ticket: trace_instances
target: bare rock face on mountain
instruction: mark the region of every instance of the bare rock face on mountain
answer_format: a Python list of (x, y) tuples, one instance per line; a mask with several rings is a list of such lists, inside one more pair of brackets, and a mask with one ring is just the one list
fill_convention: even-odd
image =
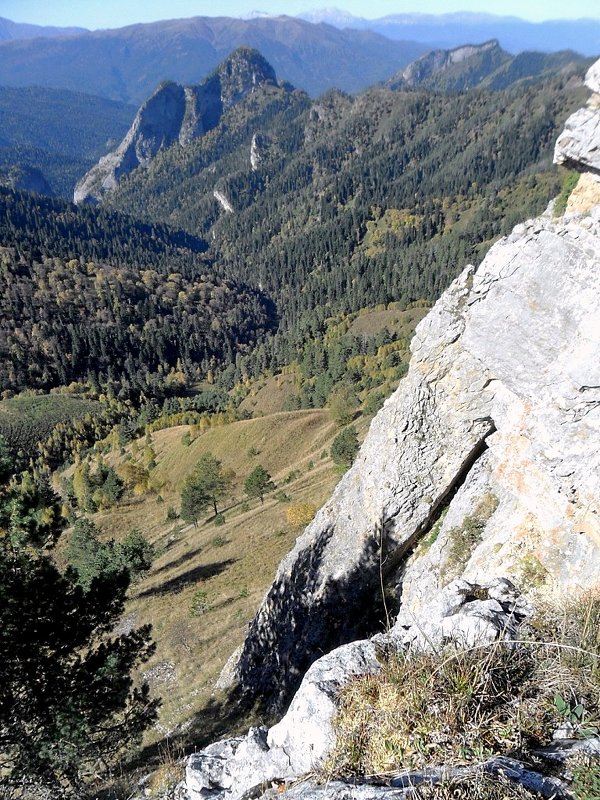
[[(541, 587), (566, 592), (597, 585), (600, 552), (600, 199), (588, 212), (554, 217), (551, 209), (541, 218), (520, 225), (493, 247), (478, 270), (468, 266), (416, 329), (409, 373), (375, 419), (356, 462), (284, 561), (249, 630), (236, 670), (238, 683), (246, 693), (281, 708), (301, 683), (280, 723), (211, 745), (189, 758), (183, 796), (191, 800), (238, 800), (243, 797), (270, 797), (286, 781), (294, 781), (322, 767), (335, 742), (333, 721), (339, 689), (356, 674), (378, 673), (384, 653), (410, 649), (438, 651), (447, 643), (469, 648), (504, 638), (514, 643), (521, 624), (533, 614), (529, 595)], [(491, 775), (506, 774), (541, 797), (569, 798), (565, 783), (512, 759), (497, 756), (478, 766)], [(411, 797), (411, 786), (453, 777), (442, 765), (398, 777), (383, 794)], [(341, 783), (321, 788), (306, 781), (285, 793), (291, 797), (360, 797), (358, 788)], [(383, 590), (395, 587), (399, 612), (392, 626), (389, 603), (377, 604)], [(583, 171), (595, 142), (580, 136)], [(591, 754), (600, 751), (600, 740), (594, 736), (581, 745)], [(362, 639), (380, 617), (387, 630)], [(367, 796), (376, 797), (380, 789), (368, 788)]]
[(76, 185), (73, 201), (95, 203), (116, 187), (120, 178), (140, 166), (147, 166), (160, 151), (176, 143), (186, 146), (218, 125), (222, 114), (259, 86), (266, 84), (276, 85), (276, 77), (273, 69), (258, 52), (249, 48), (239, 48), (227, 59), (201, 85), (185, 87), (173, 82), (164, 82), (140, 108), (129, 131), (117, 149), (100, 160)]
[(586, 83), (593, 93), (586, 107), (577, 111), (569, 117), (565, 125), (565, 129), (557, 141), (555, 149), (555, 163), (590, 173), (600, 177), (600, 69), (597, 62), (589, 70), (586, 77)]
[(493, 39), (480, 45), (466, 45), (450, 50), (434, 50), (422, 56), (389, 80), (386, 85), (395, 90), (414, 88), (426, 85), (442, 73), (454, 70), (453, 84), (458, 83), (454, 88), (468, 88), (479, 83), (492, 72), (511, 59), (510, 55), (502, 50), (497, 40)]
[[(409, 373), (374, 421), (356, 462), (284, 561), (249, 630), (237, 667), (238, 684), (248, 694), (265, 699), (273, 708), (284, 708), (312, 661), (336, 646), (373, 634), (391, 611), (381, 605), (382, 583), (396, 590), (399, 635), (416, 615), (427, 614), (433, 596), (455, 578), (478, 582), (503, 577), (529, 589), (541, 585), (569, 590), (597, 582), (600, 551), (600, 206), (595, 205), (588, 213), (556, 219), (551, 214), (520, 225), (492, 248), (478, 271), (468, 266), (416, 330)], [(580, 143), (583, 171), (596, 145), (593, 137)]]

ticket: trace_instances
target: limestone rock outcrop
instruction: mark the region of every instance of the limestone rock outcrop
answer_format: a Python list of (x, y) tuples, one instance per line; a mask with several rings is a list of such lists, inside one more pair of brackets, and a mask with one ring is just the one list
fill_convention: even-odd
[(492, 72), (507, 62), (511, 60), (511, 56), (501, 48), (498, 40), (494, 39), (479, 45), (466, 45), (449, 50), (440, 49), (429, 52), (420, 57), (387, 81), (386, 85), (395, 90), (401, 90), (422, 86), (454, 67), (460, 64), (460, 74), (455, 75), (458, 85), (453, 88), (460, 88), (461, 83), (463, 88), (468, 88), (479, 83)]
[[(381, 655), (400, 648), (437, 649), (449, 642), (468, 647), (504, 637), (512, 641), (531, 612), (530, 598), (541, 588), (566, 592), (598, 585), (600, 560), (600, 203), (583, 213), (554, 217), (551, 208), (543, 217), (521, 224), (492, 248), (477, 271), (468, 265), (416, 329), (409, 373), (375, 419), (354, 464), (283, 562), (250, 628), (236, 665), (228, 664), (228, 674), (246, 694), (283, 709), (299, 686), (283, 719), (269, 730), (253, 729), (248, 736), (218, 743), (193, 756), (188, 765), (187, 790), (191, 800), (237, 800), (243, 796), (270, 796), (279, 791), (268, 786), (298, 778), (323, 763), (334, 741), (332, 724), (337, 690), (354, 674), (378, 672)], [(407, 797), (411, 782), (439, 782), (447, 774), (441, 768), (398, 777), (387, 787), (301, 784), (286, 791), (291, 798), (344, 798)], [(474, 768), (495, 775), (502, 772), (544, 797), (569, 797), (565, 784), (508, 758), (493, 758)], [(580, 168), (584, 173), (595, 139), (582, 139)], [(600, 61), (588, 78), (591, 87), (596, 84)], [(571, 743), (553, 745), (558, 752), (571, 752)]]
[[(600, 206), (583, 215), (556, 219), (550, 214), (522, 224), (493, 247), (478, 270), (467, 266), (415, 331), (409, 373), (375, 419), (354, 465), (285, 559), (250, 628), (238, 662), (237, 679), (243, 691), (267, 699), (274, 708), (284, 708), (312, 661), (335, 647), (373, 634), (382, 627), (386, 612), (381, 603), (381, 583), (393, 586), (403, 615), (420, 613), (439, 589), (458, 576), (476, 583), (503, 576), (520, 585), (555, 585), (567, 590), (597, 582), (600, 549)], [(454, 546), (455, 539), (471, 541), (462, 552)]]
[(217, 126), (224, 112), (241, 101), (247, 95), (263, 84), (276, 84), (276, 76), (271, 66), (258, 52), (249, 48), (239, 48), (214, 71), (202, 84), (185, 87), (170, 81), (164, 82), (140, 108), (126, 136), (116, 150), (105, 156), (77, 183), (74, 194), (75, 203), (97, 203), (106, 193), (115, 189), (120, 178), (140, 166), (147, 166), (160, 151), (176, 143), (185, 146)]
[(597, 111), (600, 107), (600, 68), (597, 61), (588, 71), (586, 78), (586, 85), (593, 91), (586, 107), (577, 111), (568, 118), (565, 124), (565, 129), (556, 142), (554, 162), (584, 172), (590, 172), (600, 176), (600, 115)]
[(239, 800), (243, 797), (261, 792), (271, 784), (292, 781), (321, 767), (335, 744), (333, 722), (339, 690), (354, 676), (377, 673), (381, 668), (380, 655), (408, 648), (430, 650), (450, 641), (461, 647), (489, 643), (501, 637), (513, 639), (521, 623), (531, 614), (531, 607), (508, 580), (496, 580), (487, 585), (478, 585), (457, 579), (440, 592), (423, 616), (404, 626), (398, 624), (388, 633), (344, 645), (321, 657), (309, 668), (287, 712), (279, 723), (270, 728), (252, 728), (245, 737), (237, 737), (212, 744), (189, 758), (186, 773), (186, 783), (189, 800)]

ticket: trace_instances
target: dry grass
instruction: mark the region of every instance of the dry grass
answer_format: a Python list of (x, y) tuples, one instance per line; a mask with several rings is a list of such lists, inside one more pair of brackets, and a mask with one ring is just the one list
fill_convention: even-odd
[(413, 796), (415, 800), (531, 800), (531, 793), (519, 785), (504, 779), (496, 779), (482, 773), (474, 779), (462, 782), (450, 781), (435, 786), (429, 785), (423, 785), (416, 788)]
[[(522, 641), (514, 643), (499, 642), (465, 651), (449, 650), (433, 654), (415, 653), (401, 654), (386, 661), (380, 673), (351, 680), (342, 691), (335, 726), (338, 742), (327, 766), (327, 776), (339, 775), (381, 776), (437, 765), (460, 765), (479, 762), (497, 754), (527, 759), (535, 748), (551, 741), (554, 731), (570, 723), (570, 736), (583, 737), (598, 733), (600, 706), (600, 593), (592, 593), (564, 604), (561, 608), (543, 609)], [(510, 794), (444, 794), (442, 787), (427, 789), (422, 797), (517, 797)], [(598, 777), (598, 761), (590, 768), (588, 764), (579, 777), (580, 786), (593, 786)], [(581, 794), (586, 800), (594, 796)]]
[(415, 307), (404, 310), (392, 308), (377, 310), (371, 310), (359, 314), (353, 321), (349, 329), (349, 333), (359, 336), (373, 336), (385, 328), (393, 332), (411, 337), (417, 324), (429, 313), (430, 307)]
[[(263, 506), (259, 500), (248, 501), (243, 491), (243, 481), (256, 464), (261, 463), (294, 503), (324, 504), (339, 478), (330, 459), (320, 457), (328, 450), (337, 430), (325, 410), (282, 413), (210, 429), (200, 434), (188, 447), (181, 442), (187, 425), (153, 433), (152, 438), (157, 464), (151, 475), (160, 485), (161, 503), (154, 494), (128, 499), (109, 511), (93, 515), (105, 535), (119, 538), (132, 528), (138, 528), (154, 545), (159, 553), (149, 574), (131, 589), (124, 624), (134, 626), (151, 623), (158, 650), (144, 670), (154, 692), (163, 699), (159, 723), (151, 738), (157, 740), (181, 728), (215, 701), (214, 682), (227, 659), (244, 638), (245, 631), (274, 576), (280, 560), (290, 550), (299, 531), (289, 525), (285, 516), (289, 503), (277, 501), (276, 492), (265, 495)], [(221, 506), (226, 523), (216, 527), (211, 516), (196, 528), (177, 519), (167, 521), (168, 507), (179, 507), (179, 488), (202, 453), (210, 451), (237, 474), (233, 489)], [(143, 440), (132, 448), (141, 461), (144, 444)], [(296, 471), (295, 477), (287, 484), (286, 477)]]
[(300, 388), (299, 376), (293, 373), (263, 378), (255, 382), (251, 389), (250, 394), (240, 403), (240, 409), (249, 411), (255, 417), (264, 416), (276, 413), (283, 409), (287, 400), (293, 396), (299, 394)]

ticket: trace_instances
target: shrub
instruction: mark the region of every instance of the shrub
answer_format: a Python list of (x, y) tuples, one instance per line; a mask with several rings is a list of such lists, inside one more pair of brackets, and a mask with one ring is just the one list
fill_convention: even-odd
[(493, 494), (487, 493), (481, 499), (471, 515), (466, 516), (461, 526), (455, 526), (448, 531), (449, 544), (442, 573), (442, 577), (447, 581), (458, 576), (467, 563), (474, 549), (480, 541), (487, 522), (497, 508), (498, 500)]
[(106, 542), (99, 541), (98, 530), (94, 523), (85, 518), (77, 519), (67, 550), (67, 558), (77, 574), (77, 581), (85, 591), (89, 590), (94, 579), (115, 576), (126, 570), (129, 574), (131, 581), (135, 581), (150, 569), (155, 555), (154, 548), (138, 530), (132, 529), (121, 542), (116, 542), (112, 539)]
[(317, 510), (316, 505), (306, 502), (301, 503), (291, 504), (286, 511), (286, 516), (288, 524), (293, 527), (301, 527), (309, 524), (313, 519)]
[(214, 525), (216, 526), (220, 526), (224, 525), (226, 521), (225, 516), (221, 513), (220, 513), (215, 516), (214, 521)]
[(338, 434), (332, 442), (331, 451), (331, 457), (335, 464), (348, 468), (353, 462), (358, 452), (360, 446), (358, 440), (356, 429), (352, 426), (348, 426)]
[(198, 590), (193, 594), (190, 610), (191, 616), (200, 616), (210, 608), (208, 601), (208, 597), (206, 592), (202, 590)]
[(554, 206), (553, 213), (555, 217), (562, 216), (565, 212), (569, 198), (579, 181), (580, 176), (578, 172), (568, 172), (564, 179), (561, 190), (555, 201)]

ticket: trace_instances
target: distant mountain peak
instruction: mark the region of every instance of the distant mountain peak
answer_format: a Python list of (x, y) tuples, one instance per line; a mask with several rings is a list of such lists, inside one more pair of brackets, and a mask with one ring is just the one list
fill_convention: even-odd
[(468, 44), (448, 50), (439, 49), (431, 51), (422, 56), (390, 79), (387, 84), (391, 88), (397, 90), (428, 86), (444, 73), (453, 72), (447, 79), (447, 89), (465, 89), (478, 84), (492, 72), (508, 61), (512, 57), (501, 48), (497, 39), (492, 39), (480, 44)]
[(477, 87), (495, 90), (504, 88), (516, 82), (530, 83), (541, 79), (582, 59), (573, 50), (554, 53), (524, 52), (514, 56), (503, 49), (495, 38), (477, 45), (467, 44), (448, 50), (439, 49), (428, 52), (399, 72), (386, 83), (387, 87), (397, 91), (409, 89), (423, 89), (446, 92), (464, 91)]
[(217, 67), (212, 76), (208, 78), (204, 85), (216, 76), (220, 82), (220, 92), (223, 105), (226, 109), (236, 103), (257, 87), (264, 84), (277, 85), (275, 70), (258, 50), (247, 46), (240, 46)]
[(248, 20), (265, 18), (269, 18), (275, 16), (277, 16), (267, 12), (259, 10), (253, 10), (245, 14), (241, 15), (241, 19)]

